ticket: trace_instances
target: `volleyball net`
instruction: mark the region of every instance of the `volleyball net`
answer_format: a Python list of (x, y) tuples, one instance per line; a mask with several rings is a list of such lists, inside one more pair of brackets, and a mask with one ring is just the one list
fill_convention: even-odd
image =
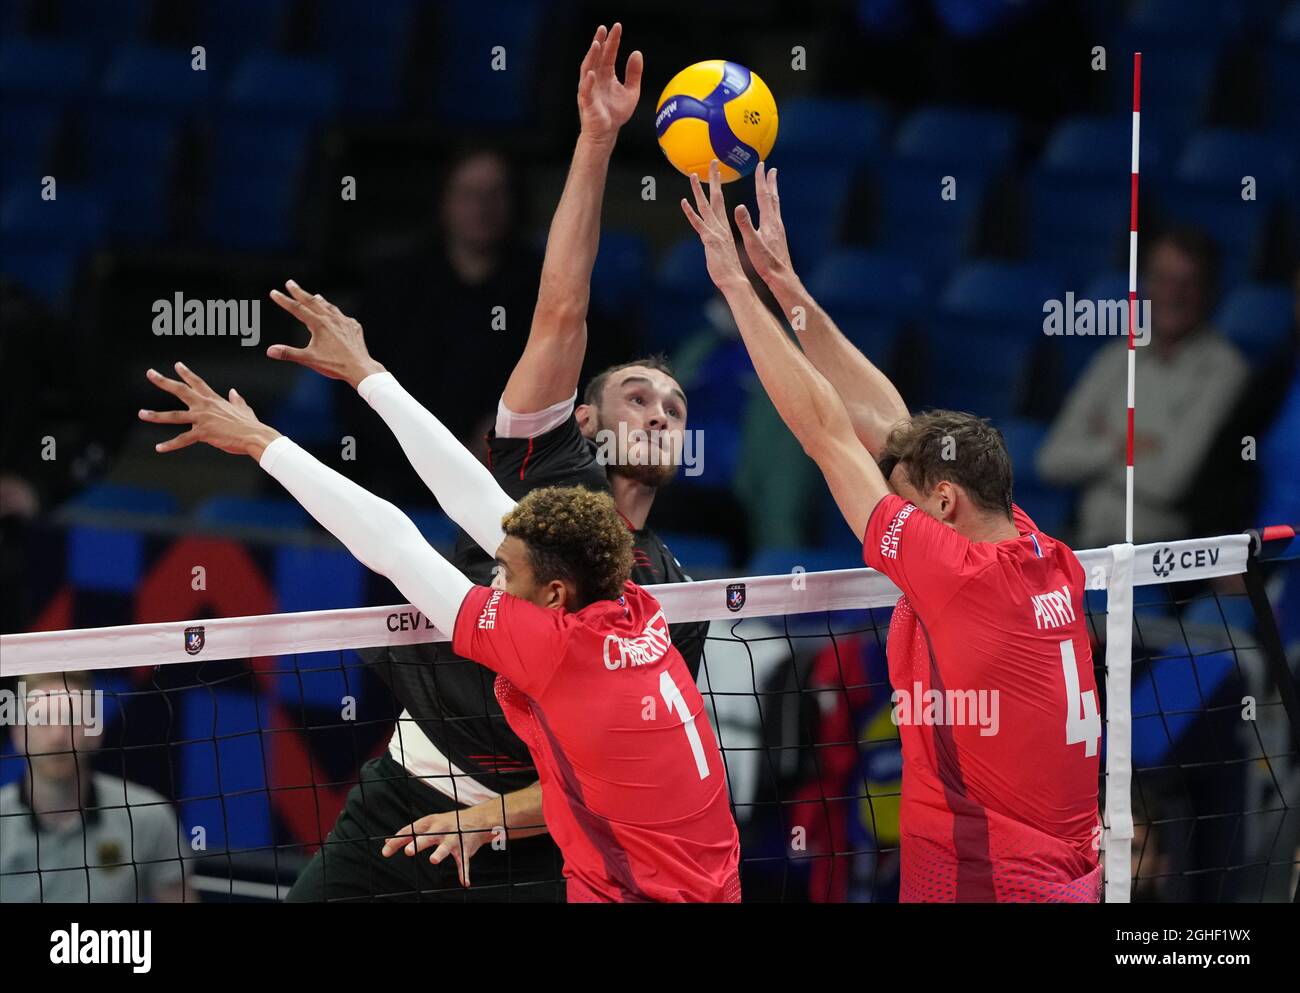
[[(411, 685), (422, 681), (436, 702), (442, 666), (472, 664), (447, 658), (416, 666), (391, 649), (446, 640), (411, 606), (383, 606), (0, 635), (1, 714), (7, 726), (0, 767), (0, 900), (168, 899), (238, 901), (282, 899), (321, 845), (368, 762), (388, 753), (423, 774), (391, 740), (445, 722), (495, 719), (488, 674), (477, 713), (433, 707), (411, 718)], [(1290, 529), (1079, 552), (1087, 580), (1086, 605), (1104, 729), (1100, 788), (1109, 901), (1292, 901), (1300, 868), (1300, 727), (1294, 675), (1300, 652), (1300, 542)], [(898, 893), (901, 756), (885, 656), (890, 614), (899, 592), (883, 575), (867, 569), (790, 574), (654, 586), (670, 622), (708, 623), (698, 683), (721, 747), (741, 842), (743, 897), (753, 901), (895, 901)], [(441, 894), (452, 899), (520, 897), (528, 883), (507, 878)], [(531, 770), (493, 748), (493, 775), (524, 782)], [(451, 770), (437, 788), (472, 801), (476, 793)], [(390, 831), (427, 812), (409, 799)], [(112, 838), (113, 825), (125, 826), (127, 844)]]

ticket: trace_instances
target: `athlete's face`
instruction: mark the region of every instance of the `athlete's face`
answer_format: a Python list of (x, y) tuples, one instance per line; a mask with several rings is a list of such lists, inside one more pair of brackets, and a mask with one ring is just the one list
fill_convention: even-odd
[(507, 535), (496, 553), (496, 567), (491, 586), (544, 608), (560, 607), (565, 606), (572, 608), (576, 601), (576, 591), (572, 585), (559, 580), (540, 582), (535, 575), (527, 544), (519, 538)]
[(681, 459), (687, 412), (686, 400), (682, 389), (672, 377), (659, 370), (641, 366), (633, 366), (612, 374), (606, 382), (600, 404), (583, 407), (580, 418), (584, 434), (598, 442), (598, 458), (611, 471), (650, 486), (665, 486), (675, 475)]

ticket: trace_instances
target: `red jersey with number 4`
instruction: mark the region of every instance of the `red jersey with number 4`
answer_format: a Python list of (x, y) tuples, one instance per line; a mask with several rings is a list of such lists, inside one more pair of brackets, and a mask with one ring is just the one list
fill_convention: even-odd
[(1091, 650), (1083, 608), (1084, 572), (1070, 548), (1042, 533), (1018, 507), (1012, 508), (1019, 539), (974, 543), (893, 493), (874, 507), (864, 540), (864, 560), (893, 580), (904, 593), (892, 614), (887, 649), (894, 707), (903, 749), (900, 900), (907, 901), (1097, 901), (1100, 895), (1098, 777), (1101, 728)]
[(619, 601), (603, 600), (573, 612), (542, 608), (499, 590), (476, 586), (466, 597), (457, 616), (453, 650), (497, 672), (496, 693), (509, 724), (529, 748), (540, 776), (544, 821), (563, 855), (569, 901), (735, 902), (739, 900), (739, 838), (730, 808), (721, 754), (696, 685), (671, 639), (662, 608), (653, 596), (629, 580)]

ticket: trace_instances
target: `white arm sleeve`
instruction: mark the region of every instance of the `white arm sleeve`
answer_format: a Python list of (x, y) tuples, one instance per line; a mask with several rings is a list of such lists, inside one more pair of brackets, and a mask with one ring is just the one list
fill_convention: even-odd
[(496, 437), (506, 439), (532, 438), (552, 430), (565, 422), (575, 408), (577, 395), (576, 390), (573, 396), (536, 412), (524, 413), (516, 413), (505, 406), (503, 395), (499, 400), (495, 426)]
[(457, 524), (490, 556), (494, 557), (504, 537), (501, 520), (515, 505), (491, 474), (455, 437), (451, 432), (405, 390), (389, 372), (368, 376), (358, 386), (359, 395), (380, 415), (399, 442), (408, 459), (447, 515)]
[(429, 545), (412, 522), (396, 506), (380, 498), (323, 464), (283, 435), (266, 447), (258, 464), (275, 479), (324, 527), (340, 540), (361, 563), (388, 578), (444, 635), (453, 636), (457, 612), (473, 584)]

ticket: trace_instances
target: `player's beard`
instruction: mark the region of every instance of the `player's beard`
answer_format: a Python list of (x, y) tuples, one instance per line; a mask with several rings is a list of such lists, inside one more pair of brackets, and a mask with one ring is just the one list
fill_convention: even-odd
[[(679, 467), (669, 454), (660, 449), (657, 460), (650, 457), (647, 443), (647, 457), (643, 460), (633, 461), (625, 451), (619, 451), (615, 460), (607, 466), (607, 474), (618, 475), (641, 485), (657, 489), (669, 484), (676, 475)], [(602, 432), (608, 430), (615, 437), (619, 437), (619, 424), (607, 425), (603, 422), (598, 422), (598, 430)]]

